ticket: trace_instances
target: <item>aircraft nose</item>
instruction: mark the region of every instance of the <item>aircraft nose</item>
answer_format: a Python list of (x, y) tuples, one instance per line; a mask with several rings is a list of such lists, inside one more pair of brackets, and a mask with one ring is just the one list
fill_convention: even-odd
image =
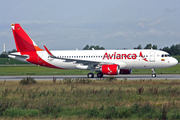
[(173, 58), (172, 62), (174, 65), (178, 64), (178, 60), (174, 58)]

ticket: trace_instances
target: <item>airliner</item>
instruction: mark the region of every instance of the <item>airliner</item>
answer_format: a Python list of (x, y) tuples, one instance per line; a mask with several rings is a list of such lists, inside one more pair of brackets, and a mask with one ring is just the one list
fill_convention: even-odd
[(11, 58), (27, 62), (41, 66), (52, 68), (61, 69), (73, 69), (90, 70), (90, 71), (87, 75), (88, 78), (94, 78), (94, 74), (93, 71), (96, 71), (97, 75), (97, 78), (102, 78), (104, 74), (107, 75), (130, 74), (132, 73), (132, 69), (151, 69), (152, 71), (152, 77), (156, 77), (155, 70), (155, 69), (162, 68), (171, 67), (177, 64), (178, 62), (176, 59), (171, 56), (166, 52), (159, 50), (148, 49), (144, 49), (120, 50), (93, 50), (95, 49), (89, 50), (63, 50), (59, 51), (55, 50), (51, 50), (51, 52), (44, 44), (44, 50), (37, 46), (37, 45), (28, 35), (18, 23), (14, 23), (16, 24), (11, 24), (11, 26), (16, 46), (17, 52), (12, 53), (8, 55)]

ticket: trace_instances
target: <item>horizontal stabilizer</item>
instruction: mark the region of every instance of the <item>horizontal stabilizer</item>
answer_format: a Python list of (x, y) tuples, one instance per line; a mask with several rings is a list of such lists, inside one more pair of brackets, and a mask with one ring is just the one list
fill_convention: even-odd
[(29, 58), (29, 56), (27, 55), (20, 55), (19, 52), (14, 53), (8, 54), (8, 57), (11, 58), (25, 62), (28, 62), (25, 60)]

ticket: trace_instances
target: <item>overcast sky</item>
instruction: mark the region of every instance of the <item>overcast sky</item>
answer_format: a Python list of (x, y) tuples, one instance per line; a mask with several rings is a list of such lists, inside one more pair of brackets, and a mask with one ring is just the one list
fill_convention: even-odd
[(43, 45), (45, 45), (50, 49), (68, 50), (68, 49), (72, 50), (77, 48), (82, 49), (86, 44), (93, 45), (99, 45), (104, 47), (107, 49), (116, 49), (127, 48), (132, 49), (140, 44), (144, 47), (149, 43), (157, 45), (158, 49), (175, 44), (180, 44), (180, 0), (0, 0), (0, 51), (2, 54), (3, 50), (3, 44), (6, 43), (6, 51), (14, 49), (15, 45), (13, 36), (10, 25), (12, 23), (20, 23), (23, 28), (39, 47), (43, 48)]

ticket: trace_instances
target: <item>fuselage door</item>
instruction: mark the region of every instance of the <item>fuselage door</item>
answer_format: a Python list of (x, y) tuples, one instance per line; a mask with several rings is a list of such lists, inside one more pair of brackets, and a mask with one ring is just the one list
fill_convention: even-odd
[(148, 61), (152, 62), (155, 62), (155, 51), (151, 51), (150, 54), (150, 60)]

